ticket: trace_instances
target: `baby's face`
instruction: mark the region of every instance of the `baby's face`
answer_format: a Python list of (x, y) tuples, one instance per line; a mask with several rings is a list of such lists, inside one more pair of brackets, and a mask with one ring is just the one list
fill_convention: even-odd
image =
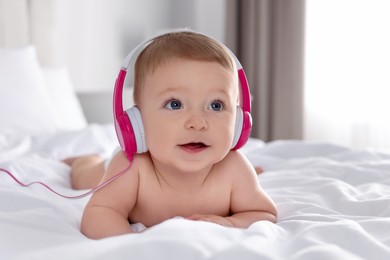
[(192, 172), (203, 169), (223, 159), (229, 151), (232, 145), (238, 92), (238, 81), (236, 73), (228, 70), (215, 62), (195, 61), (175, 58), (168, 61), (159, 66), (154, 72), (147, 76), (140, 94), (139, 106), (143, 120), (147, 145), (153, 159), (159, 162), (182, 171)]

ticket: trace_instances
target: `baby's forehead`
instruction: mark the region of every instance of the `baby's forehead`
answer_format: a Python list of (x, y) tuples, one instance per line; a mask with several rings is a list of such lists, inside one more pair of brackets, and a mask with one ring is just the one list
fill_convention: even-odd
[[(179, 80), (179, 75), (187, 74), (187, 72), (200, 81), (208, 79), (206, 75), (210, 73), (219, 75), (219, 77), (212, 77), (213, 79), (217, 78), (218, 80), (213, 84), (228, 96), (230, 96), (235, 100), (239, 93), (238, 74), (234, 67), (227, 67), (217, 61), (213, 60), (196, 59), (184, 57), (170, 57), (160, 61), (152, 68), (148, 68), (147, 73), (146, 70), (141, 85), (138, 85), (138, 93), (137, 98), (146, 97), (140, 93), (145, 92), (154, 92), (159, 91), (159, 86), (160, 84), (159, 79), (162, 77), (168, 77), (168, 82), (172, 83), (171, 90), (175, 88), (174, 84), (181, 84), (185, 86), (189, 81), (196, 80), (193, 78), (185, 78), (184, 81), (182, 75)], [(200, 67), (205, 68), (198, 73), (200, 74), (189, 73), (192, 71), (198, 71), (195, 69)], [(186, 70), (184, 74), (182, 70)], [(181, 74), (178, 74), (180, 70)]]

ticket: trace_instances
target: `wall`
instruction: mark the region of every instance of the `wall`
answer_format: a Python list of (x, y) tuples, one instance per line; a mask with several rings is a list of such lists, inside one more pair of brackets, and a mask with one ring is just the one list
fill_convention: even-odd
[(225, 0), (161, 0), (157, 1), (153, 0), (68, 0), (59, 2), (59, 22), (61, 53), (63, 62), (68, 68), (77, 92), (90, 92), (111, 91), (119, 68), (126, 54), (141, 41), (148, 37), (168, 28), (188, 27), (195, 30), (202, 31), (224, 42)]

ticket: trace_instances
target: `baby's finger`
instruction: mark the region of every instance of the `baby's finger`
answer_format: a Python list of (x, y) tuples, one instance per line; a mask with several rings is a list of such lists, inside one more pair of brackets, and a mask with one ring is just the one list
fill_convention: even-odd
[(199, 220), (207, 216), (200, 214), (194, 214), (192, 215), (191, 215), (187, 217), (185, 217), (185, 219), (192, 220)]

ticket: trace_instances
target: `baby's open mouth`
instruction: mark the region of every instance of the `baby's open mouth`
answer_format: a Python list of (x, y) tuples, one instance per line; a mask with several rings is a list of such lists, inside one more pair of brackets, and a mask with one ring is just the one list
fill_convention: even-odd
[(201, 151), (208, 147), (209, 146), (201, 142), (190, 142), (192, 143), (188, 143), (180, 145), (180, 147), (188, 151), (195, 152)]

